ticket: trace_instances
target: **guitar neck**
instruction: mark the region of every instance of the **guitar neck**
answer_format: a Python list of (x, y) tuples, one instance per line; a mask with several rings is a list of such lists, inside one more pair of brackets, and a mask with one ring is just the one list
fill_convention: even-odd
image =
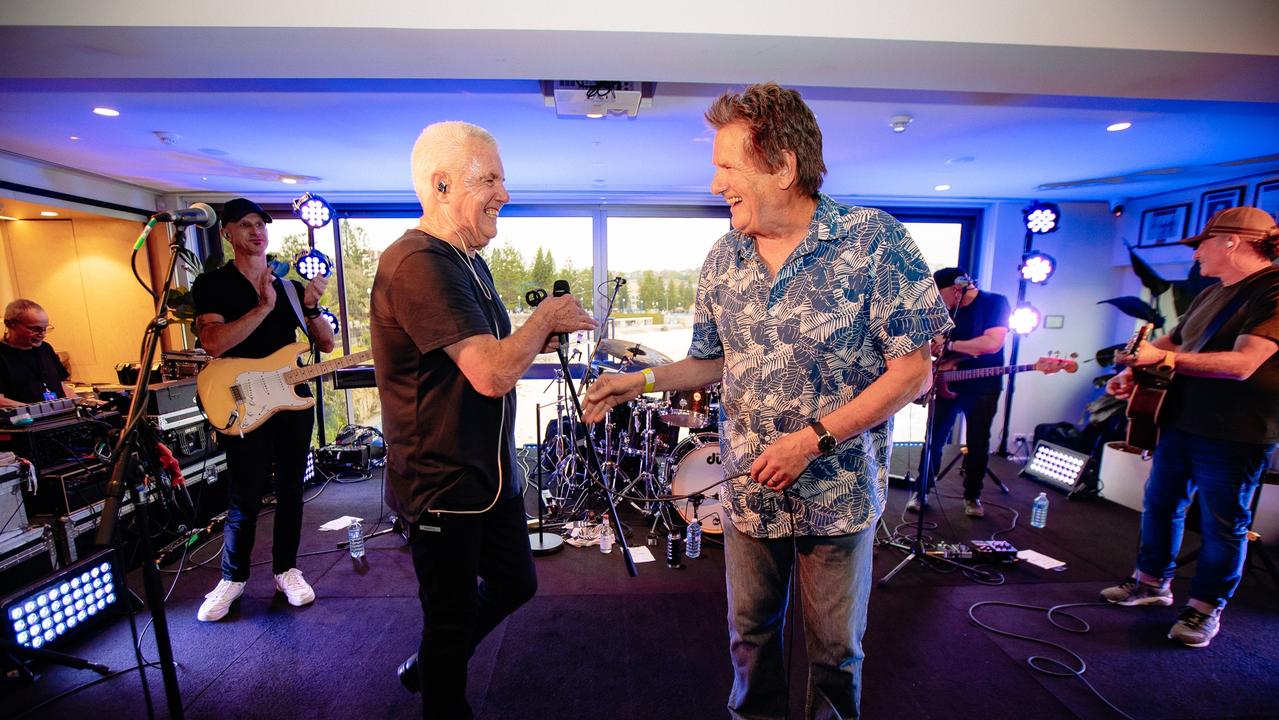
[(1028, 364), (1009, 366), (1000, 366), (967, 370), (945, 371), (938, 374), (939, 378), (944, 381), (949, 382), (996, 376), (1017, 373), (1034, 369), (1036, 365), (1032, 363)]
[(365, 350), (352, 355), (336, 358), (312, 365), (301, 367), (287, 371), (284, 375), (286, 382), (295, 385), (325, 374), (360, 363), (371, 358), (372, 354), (371, 350)]

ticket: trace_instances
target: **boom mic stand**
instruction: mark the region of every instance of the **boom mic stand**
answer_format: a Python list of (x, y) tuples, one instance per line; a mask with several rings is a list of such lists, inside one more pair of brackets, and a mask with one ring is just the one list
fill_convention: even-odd
[[(115, 530), (126, 485), (126, 473), (139, 462), (144, 473), (156, 479), (158, 465), (154, 456), (154, 438), (146, 439), (141, 421), (147, 404), (146, 399), (152, 366), (161, 335), (168, 324), (167, 314), (168, 302), (178, 261), (182, 247), (170, 224), (170, 259), (161, 293), (157, 300), (156, 316), (147, 326), (141, 366), (126, 421), (112, 455), (113, 464), (111, 476), (105, 490), (103, 507), (94, 543), (100, 546), (112, 546), (116, 538)], [(184, 714), (164, 605), (164, 597), (158, 567), (151, 561), (155, 556), (148, 519), (149, 512), (146, 489), (140, 493), (134, 492), (142, 546), (144, 594), (153, 621), (169, 715), (172, 720), (182, 720)], [(139, 247), (155, 222), (154, 217), (138, 241)], [(151, 702), (145, 681), (145, 668), (142, 679), (148, 709)], [(176, 220), (178, 226), (185, 223)]]
[[(543, 442), (541, 416), (541, 405), (537, 404), (535, 408), (535, 419), (537, 430), (537, 456), (535, 461), (537, 465), (537, 486), (538, 520), (537, 531), (530, 534), (530, 544), (534, 555), (545, 555), (557, 552), (563, 548), (563, 539), (556, 533), (549, 534), (545, 532), (545, 500), (543, 484), (543, 464), (542, 460)], [(587, 443), (592, 442), (588, 437)]]
[[(960, 564), (947, 558), (931, 557), (926, 554), (923, 544), (923, 513), (922, 504), (916, 518), (915, 536), (912, 544), (906, 547), (910, 552), (897, 566), (877, 582), (878, 587), (885, 587), (889, 581), (914, 560), (934, 560), (960, 568)], [(936, 391), (930, 388), (927, 408), (924, 444), (919, 475), (921, 492), (921, 504), (923, 500), (923, 488), (930, 487), (934, 478), (931, 448), (933, 431), (933, 421), (936, 409)]]

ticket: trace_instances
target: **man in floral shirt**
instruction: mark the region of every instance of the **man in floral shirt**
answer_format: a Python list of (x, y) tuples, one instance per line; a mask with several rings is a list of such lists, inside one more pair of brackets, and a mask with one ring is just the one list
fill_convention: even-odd
[(882, 211), (841, 205), (819, 192), (825, 169), (817, 120), (797, 92), (769, 83), (719, 97), (705, 115), (715, 131), (712, 190), (730, 204), (733, 229), (714, 244), (702, 268), (696, 300), (694, 335), (688, 358), (638, 373), (602, 377), (588, 393), (584, 421), (600, 421), (607, 409), (646, 391), (691, 389), (722, 381), (721, 449), (727, 481), (720, 494), (726, 510), (725, 555), (734, 682), (728, 706), (733, 718), (783, 718), (788, 706), (781, 639), (791, 573), (797, 571), (809, 662), (806, 717), (858, 718), (863, 635), (870, 587), (874, 524), (885, 506), (892, 415), (925, 389), (930, 375), (929, 340), (952, 327), (925, 261), (904, 227)]

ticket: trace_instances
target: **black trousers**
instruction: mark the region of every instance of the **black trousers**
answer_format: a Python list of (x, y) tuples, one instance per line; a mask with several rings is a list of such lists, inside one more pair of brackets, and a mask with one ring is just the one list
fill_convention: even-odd
[(315, 415), (309, 411), (280, 411), (244, 437), (220, 435), (217, 442), (227, 456), (229, 505), (225, 527), (222, 571), (224, 579), (240, 582), (247, 581), (250, 574), (251, 555), (256, 535), (256, 524), (262, 497), (273, 483), (277, 502), (273, 526), (272, 571), (276, 575), (295, 567), (303, 519), (303, 480)]
[(954, 399), (937, 398), (931, 429), (930, 466), (930, 478), (921, 478), (921, 498), (927, 498), (931, 477), (936, 477), (941, 470), (940, 461), (957, 417), (962, 412), (966, 421), (966, 444), (968, 451), (962, 461), (965, 499), (974, 500), (980, 497), (987, 468), (990, 449), (991, 427), (998, 405), (1000, 393), (965, 393), (960, 391)]
[(423, 626), (418, 665), (424, 718), (449, 720), (474, 717), (466, 698), (467, 665), (478, 643), (505, 618), (534, 596), (537, 586), (522, 496), (500, 500), (490, 511), (476, 515), (425, 513), (411, 528), (410, 542), (423, 613)]

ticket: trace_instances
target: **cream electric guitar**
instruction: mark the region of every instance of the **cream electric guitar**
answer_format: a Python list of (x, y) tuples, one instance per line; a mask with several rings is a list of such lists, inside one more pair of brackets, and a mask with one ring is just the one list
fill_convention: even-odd
[(216, 430), (226, 435), (242, 435), (255, 429), (279, 410), (306, 410), (314, 406), (315, 398), (298, 396), (293, 386), (339, 369), (358, 364), (373, 357), (369, 350), (299, 368), (296, 363), (298, 356), (310, 349), (306, 343), (292, 343), (265, 358), (257, 359), (233, 358), (218, 358), (207, 363), (197, 376), (197, 392), (207, 417)]

